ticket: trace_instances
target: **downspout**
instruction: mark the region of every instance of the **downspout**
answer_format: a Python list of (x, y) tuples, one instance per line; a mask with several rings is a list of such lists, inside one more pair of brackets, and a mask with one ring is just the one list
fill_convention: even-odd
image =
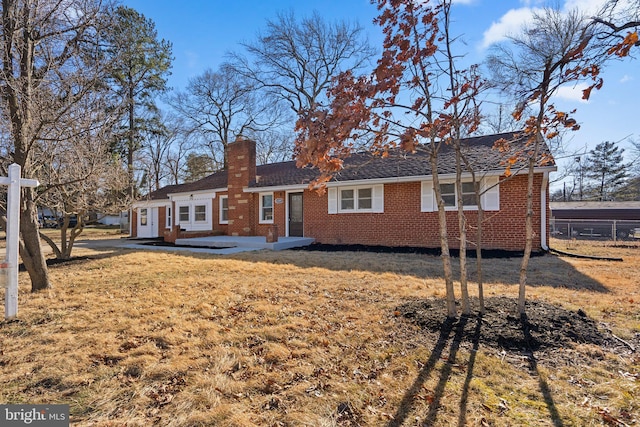
[(545, 251), (550, 251), (547, 243), (547, 234), (548, 230), (547, 225), (547, 189), (549, 181), (549, 172), (543, 172), (543, 177), (540, 196), (541, 198), (541, 248)]

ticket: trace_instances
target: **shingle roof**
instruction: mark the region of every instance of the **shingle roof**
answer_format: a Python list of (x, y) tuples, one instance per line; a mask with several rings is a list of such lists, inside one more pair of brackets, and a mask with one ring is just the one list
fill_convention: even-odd
[[(427, 146), (418, 146), (415, 153), (408, 153), (399, 149), (391, 151), (388, 156), (384, 158), (367, 153), (356, 153), (345, 160), (343, 169), (334, 175), (333, 181), (345, 181), (401, 177), (424, 176), (432, 175), (429, 158), (430, 150)], [(507, 153), (503, 153), (493, 148), (496, 141), (500, 139), (514, 140), (514, 132), (466, 138), (462, 141), (463, 153), (476, 170), (504, 170), (502, 163), (509, 154), (523, 147), (526, 142), (522, 139), (517, 139), (511, 143), (512, 150)], [(294, 161), (260, 166), (258, 166), (257, 175), (261, 177), (250, 187), (267, 187), (302, 184), (307, 184), (320, 174), (312, 168), (297, 168)], [(455, 174), (455, 152), (452, 146), (443, 144), (438, 155), (438, 174)], [(522, 162), (512, 167), (513, 170), (524, 165)], [(543, 148), (544, 153), (549, 154), (546, 144)], [(545, 166), (555, 166), (554, 162)]]
[[(346, 181), (400, 177), (423, 176), (431, 175), (428, 147), (418, 146), (415, 153), (409, 153), (399, 150), (394, 150), (385, 158), (367, 153), (356, 153), (345, 160), (343, 170), (335, 174), (333, 181)], [(307, 184), (319, 176), (318, 171), (312, 168), (297, 168), (295, 160), (258, 166), (256, 172), (257, 180), (249, 185), (254, 188), (275, 187)], [(498, 139), (514, 139), (514, 132), (500, 134), (467, 138), (462, 141), (464, 154), (477, 170), (503, 170), (502, 162), (508, 155), (492, 148)], [(218, 189), (227, 187), (227, 171), (219, 171), (198, 181), (165, 187), (148, 195), (152, 199), (166, 198), (168, 194), (211, 189)], [(455, 153), (452, 146), (442, 144), (438, 157), (438, 173), (443, 174), (455, 174)], [(517, 140), (512, 143), (512, 152), (524, 146), (524, 140)], [(548, 148), (545, 144), (543, 151), (548, 154)], [(545, 166), (556, 166), (553, 162)]]

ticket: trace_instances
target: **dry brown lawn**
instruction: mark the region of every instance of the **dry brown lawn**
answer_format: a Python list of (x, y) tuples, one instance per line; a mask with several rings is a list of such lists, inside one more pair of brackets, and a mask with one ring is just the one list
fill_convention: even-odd
[[(221, 256), (121, 250), (110, 252), (76, 252), (94, 258), (51, 267), (52, 291), (30, 294), (27, 275), (21, 272), (19, 320), (0, 323), (0, 403), (69, 403), (73, 426), (399, 426), (619, 426), (640, 424), (640, 354), (623, 345), (614, 349), (587, 344), (563, 346), (537, 354), (534, 368), (521, 353), (435, 336), (398, 315), (397, 307), (409, 301), (444, 297), (440, 258), (422, 255), (292, 251), (246, 253), (233, 256)], [(598, 261), (548, 255), (531, 259), (529, 298), (584, 312), (598, 324), (633, 346), (640, 342), (640, 248), (553, 242), (555, 248), (579, 252), (623, 257), (624, 262)], [(516, 297), (517, 293), (518, 259), (485, 259), (486, 295)]]

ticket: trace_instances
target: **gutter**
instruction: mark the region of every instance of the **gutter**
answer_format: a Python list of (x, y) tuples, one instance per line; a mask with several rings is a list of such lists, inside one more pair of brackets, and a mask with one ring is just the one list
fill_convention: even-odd
[[(428, 181), (433, 181), (433, 175), (411, 175), (409, 176), (395, 176), (383, 178), (356, 179), (350, 180), (336, 180), (325, 183), (326, 188), (334, 188), (348, 186), (370, 185), (400, 183)], [(305, 190), (309, 189), (309, 183), (304, 184), (289, 184), (273, 186), (255, 187), (243, 187), (244, 193), (252, 193), (282, 191), (288, 191)], [(538, 173), (543, 172), (547, 178), (548, 183), (548, 173), (558, 170), (554, 165), (553, 167), (536, 167), (533, 173)], [(505, 173), (502, 169), (484, 173), (481, 177), (501, 176)], [(441, 174), (439, 176), (440, 181), (456, 180), (455, 173)], [(469, 179), (473, 176), (469, 173), (464, 173), (461, 179)], [(512, 174), (515, 175), (523, 174), (527, 172), (520, 172)]]

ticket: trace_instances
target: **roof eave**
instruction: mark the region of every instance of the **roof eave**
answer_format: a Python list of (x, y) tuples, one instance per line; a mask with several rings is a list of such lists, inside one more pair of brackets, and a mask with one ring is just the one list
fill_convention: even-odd
[[(326, 188), (339, 187), (347, 185), (351, 186), (366, 185), (388, 184), (395, 183), (403, 183), (421, 181), (431, 181), (432, 175), (428, 175), (417, 175), (409, 176), (380, 178), (353, 180), (331, 181), (326, 183)], [(249, 193), (254, 193), (303, 190), (309, 189), (309, 184), (293, 184), (289, 185), (284, 185), (257, 187), (245, 187), (243, 191)], [(547, 166), (545, 167), (538, 167), (534, 169), (534, 173), (552, 172), (557, 170), (557, 166)], [(495, 170), (482, 173), (482, 177), (491, 176), (499, 176), (504, 175), (504, 170)], [(455, 179), (456, 173), (449, 173), (447, 174), (439, 174), (439, 178), (443, 180), (451, 179)], [(461, 176), (465, 179), (471, 178), (471, 173), (465, 173)], [(525, 170), (514, 173), (518, 175), (527, 174)]]
[(227, 187), (220, 187), (222, 188), (206, 189), (189, 191), (185, 191), (169, 193), (167, 195), (168, 198), (171, 199), (174, 197), (178, 197), (187, 194), (198, 194), (196, 195), (205, 194), (209, 194), (211, 193), (215, 195), (216, 193), (220, 192), (224, 192), (228, 191)]

